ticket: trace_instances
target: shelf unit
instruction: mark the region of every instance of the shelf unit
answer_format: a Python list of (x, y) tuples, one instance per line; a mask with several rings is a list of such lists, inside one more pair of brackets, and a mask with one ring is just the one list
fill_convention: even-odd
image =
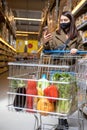
[(14, 57), (16, 53), (16, 51), (14, 47), (13, 46), (13, 42), (16, 41), (16, 31), (9, 20), (9, 18), (5, 15), (5, 11), (2, 6), (1, 8), (0, 6), (0, 74), (1, 74), (7, 71), (8, 69), (8, 62), (16, 60), (15, 59), (15, 57)]
[(6, 42), (1, 38), (0, 39), (0, 74), (8, 70), (8, 62), (13, 61), (15, 60), (14, 55), (16, 54), (16, 50)]
[[(74, 15), (75, 19), (76, 19), (83, 14), (87, 12), (87, 0), (81, 0), (77, 6), (72, 10), (72, 14)], [(77, 26), (78, 31), (83, 31), (83, 33), (86, 29), (87, 31), (87, 20), (81, 23), (81, 24)], [(85, 40), (84, 42), (83, 40), (84, 48), (86, 51), (87, 49), (87, 40)]]
[(56, 0), (50, 0), (50, 2), (48, 6), (48, 7), (45, 8), (43, 14), (41, 24), (39, 31), (39, 36), (40, 38), (42, 34), (42, 30), (45, 25), (46, 25), (48, 12), (49, 12), (53, 9), (56, 4)]
[(84, 22), (80, 24), (82, 25), (77, 26), (77, 28), (78, 30), (82, 30), (87, 27), (87, 21)]
[(0, 22), (6, 23), (7, 27), (10, 31), (14, 38), (16, 38), (16, 33), (11, 24), (7, 17), (8, 16), (4, 16), (6, 15), (4, 14), (2, 9), (0, 7)]
[[(87, 30), (87, 21), (84, 22), (80, 24), (82, 25), (77, 26), (78, 31), (79, 30), (83, 30), (81, 31), (86, 30)], [(86, 51), (87, 49), (87, 40), (83, 41), (84, 47)]]
[[(43, 14), (41, 24), (39, 31), (39, 37), (43, 36), (42, 35), (42, 30), (45, 25), (46, 25), (47, 21), (48, 13), (52, 13), (52, 11), (54, 8), (55, 6), (56, 10), (56, 20), (58, 18), (58, 14), (59, 10), (58, 9), (60, 5), (60, 3), (63, 3), (62, 4), (64, 7), (63, 0), (61, 0), (63, 2), (59, 2), (61, 1), (59, 0), (50, 0), (47, 7), (45, 8)], [(61, 8), (62, 8), (62, 7), (61, 6)], [(62, 12), (62, 9), (61, 10)]]

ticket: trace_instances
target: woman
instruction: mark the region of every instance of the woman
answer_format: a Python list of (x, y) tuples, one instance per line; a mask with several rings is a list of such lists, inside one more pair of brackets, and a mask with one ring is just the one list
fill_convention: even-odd
[[(82, 43), (82, 39), (78, 32), (76, 27), (75, 24), (74, 18), (72, 14), (70, 13), (72, 12), (67, 11), (65, 12), (63, 12), (60, 19), (60, 25), (59, 30), (55, 31), (57, 32), (48, 33), (48, 29), (47, 31), (45, 31), (43, 38), (43, 48), (46, 50), (56, 50), (54, 49), (58, 50), (56, 49), (63, 50), (70, 50), (70, 53), (73, 54), (71, 55), (76, 54), (77, 50), (82, 50), (84, 49)], [(59, 124), (57, 128), (54, 130), (65, 130), (65, 128), (68, 129), (68, 123), (66, 119), (59, 119)], [(61, 127), (61, 125), (64, 125), (65, 127), (64, 129), (59, 127)]]
[(76, 53), (78, 48), (78, 50), (84, 49), (83, 48), (82, 43), (82, 39), (78, 32), (76, 27), (75, 24), (74, 18), (72, 14), (70, 13), (72, 12), (67, 11), (65, 12), (63, 12), (60, 19), (60, 26), (59, 30), (55, 31), (57, 32), (48, 33), (48, 29), (47, 31), (45, 31), (43, 38), (43, 46), (45, 50), (52, 50), (59, 49), (64, 46), (65, 48), (65, 41), (69, 40), (68, 41), (68, 42), (65, 49), (70, 50), (72, 50), (69, 52), (74, 53)]

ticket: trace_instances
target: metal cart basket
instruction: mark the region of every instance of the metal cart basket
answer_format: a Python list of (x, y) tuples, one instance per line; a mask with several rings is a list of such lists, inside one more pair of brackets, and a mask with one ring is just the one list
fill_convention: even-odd
[[(40, 120), (40, 124), (37, 125), (37, 129), (36, 127), (35, 130), (55, 130), (57, 124), (50, 124), (45, 122), (44, 124), (42, 121), (42, 117), (52, 117), (57, 119), (61, 118), (66, 119), (72, 120), (76, 120), (77, 124), (76, 127), (74, 123), (74, 125), (68, 128), (71, 130), (76, 128), (76, 130), (84, 130), (84, 125), (82, 115), (79, 114), (79, 110), (82, 106), (83, 104), (83, 100), (80, 101), (80, 98), (78, 98), (79, 93), (83, 93), (80, 91), (79, 82), (78, 82), (80, 78), (81, 75), (83, 76), (83, 72), (82, 72), (80, 76), (79, 70), (80, 72), (81, 62), (79, 65), (79, 61), (81, 61), (82, 57), (82, 56), (77, 55), (73, 56), (64, 52), (62, 54), (58, 53), (44, 54), (41, 55), (40, 59), (33, 59), (29, 62), (25, 63), (15, 62), (11, 62), (7, 65), (9, 65), (9, 78), (8, 76), (9, 81), (8, 102), (8, 109), (12, 111), (23, 112), (34, 114), (37, 121)], [(78, 112), (78, 116), (76, 118), (74, 115), (75, 112)], [(83, 96), (86, 97), (86, 91)], [(86, 98), (84, 98), (84, 102), (86, 102)], [(39, 120), (38, 118), (37, 114), (38, 116), (39, 114)]]
[(78, 93), (79, 97), (79, 101), (81, 101), (78, 103), (84, 105), (82, 106), (84, 107), (80, 108), (82, 112), (86, 115), (87, 115), (87, 58), (83, 58), (80, 60), (78, 60), (78, 80), (77, 78), (78, 82), (79, 89)]

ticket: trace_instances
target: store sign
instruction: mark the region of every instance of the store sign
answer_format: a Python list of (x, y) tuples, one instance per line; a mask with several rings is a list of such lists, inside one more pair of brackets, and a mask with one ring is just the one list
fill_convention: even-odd
[[(31, 53), (38, 50), (38, 41), (36, 40), (28, 40), (27, 48), (27, 52), (30, 53)], [(25, 50), (25, 41), (20, 39), (17, 39), (16, 42), (16, 49), (18, 53), (23, 53)]]

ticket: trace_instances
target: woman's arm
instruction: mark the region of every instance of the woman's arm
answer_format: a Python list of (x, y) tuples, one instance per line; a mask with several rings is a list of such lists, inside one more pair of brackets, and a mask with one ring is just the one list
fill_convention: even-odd
[(74, 42), (75, 46), (74, 49), (72, 46), (71, 50), (71, 54), (77, 54), (75, 53), (79, 50), (84, 50), (83, 42), (82, 41), (82, 37), (79, 35), (76, 39), (75, 44)]

